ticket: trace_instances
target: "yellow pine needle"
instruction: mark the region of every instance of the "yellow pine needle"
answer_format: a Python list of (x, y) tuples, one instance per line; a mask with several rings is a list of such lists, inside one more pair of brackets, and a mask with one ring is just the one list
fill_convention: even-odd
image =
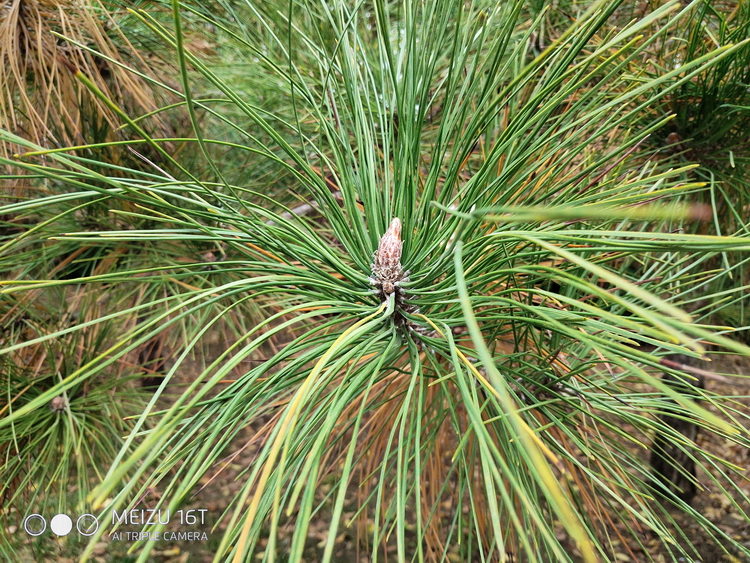
[[(280, 423), (280, 427), (270, 451), (257, 485), (256, 490), (246, 515), (242, 530), (237, 542), (233, 563), (242, 563), (251, 528), (257, 514), (259, 504), (274, 466), (283, 445), (282, 455), (285, 459), (289, 442), (288, 438), (295, 425), (298, 414), (308, 390), (312, 386), (330, 358), (338, 349), (341, 343), (345, 341), (357, 329), (381, 313), (387, 307), (384, 302), (375, 312), (354, 324), (341, 334), (329, 349), (320, 359), (297, 391), (284, 416)], [(280, 472), (283, 466), (279, 463)]]
[[(544, 459), (546, 455), (564, 474), (564, 469), (557, 458), (541, 441), (519, 414), (519, 413), (506, 389), (500, 388), (498, 396), (524, 450), (529, 458), (529, 466), (534, 468), (538, 475), (538, 479), (555, 507), (565, 528), (578, 546), (586, 563), (596, 563), (598, 559), (593, 544), (578, 515), (565, 495), (559, 482)], [(472, 310), (468, 290), (464, 279), (461, 258), (462, 243), (458, 243), (455, 250), (454, 261), (459, 296), (465, 316), (466, 324), (481, 360), (492, 379), (500, 380), (501, 377), (492, 361), (492, 357), (481, 336), (481, 331)], [(461, 358), (475, 375), (481, 376), (467, 359)]]

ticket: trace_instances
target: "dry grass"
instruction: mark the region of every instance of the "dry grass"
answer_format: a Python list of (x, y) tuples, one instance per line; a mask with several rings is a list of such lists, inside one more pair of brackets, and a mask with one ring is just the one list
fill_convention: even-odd
[[(58, 146), (83, 143), (87, 120), (99, 128), (107, 124), (111, 132), (118, 124), (115, 115), (100, 101), (94, 98), (76, 79), (70, 69), (77, 68), (90, 78), (109, 98), (136, 110), (151, 111), (156, 108), (151, 92), (143, 80), (110, 61), (129, 65), (142, 70), (147, 68), (142, 56), (127, 39), (110, 12), (97, 0), (8, 0), (0, 10), (0, 127), (42, 146), (52, 148)], [(1, 148), (3, 156), (16, 151), (6, 145)], [(79, 45), (85, 46), (98, 52), (101, 56), (89, 52)]]

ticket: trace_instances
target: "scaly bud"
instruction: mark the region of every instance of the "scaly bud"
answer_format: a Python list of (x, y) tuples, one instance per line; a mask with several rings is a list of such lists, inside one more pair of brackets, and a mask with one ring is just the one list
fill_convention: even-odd
[(400, 262), (402, 250), (401, 229), (401, 221), (395, 217), (381, 239), (375, 257), (374, 268), (391, 271), (400, 270)]

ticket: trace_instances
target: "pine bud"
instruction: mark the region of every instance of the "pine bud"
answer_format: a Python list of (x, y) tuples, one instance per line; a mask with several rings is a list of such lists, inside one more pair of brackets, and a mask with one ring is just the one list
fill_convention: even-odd
[(381, 239), (375, 257), (374, 267), (380, 269), (400, 269), (400, 262), (402, 250), (401, 229), (401, 221), (395, 217)]
[(402, 252), (401, 223), (398, 218), (394, 218), (380, 240), (372, 266), (373, 278), (370, 279), (385, 295), (394, 293), (399, 283), (406, 279), (400, 261)]
[(68, 405), (67, 401), (65, 397), (61, 395), (61, 396), (54, 397), (51, 401), (49, 405), (50, 410), (57, 413), (62, 412), (66, 410)]

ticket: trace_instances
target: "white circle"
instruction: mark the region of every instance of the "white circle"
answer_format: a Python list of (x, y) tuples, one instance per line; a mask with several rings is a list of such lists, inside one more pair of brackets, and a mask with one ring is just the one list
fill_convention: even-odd
[(72, 529), (72, 520), (68, 515), (64, 514), (57, 514), (51, 519), (50, 524), (50, 528), (52, 532), (58, 536), (65, 536), (69, 534)]
[(98, 530), (99, 524), (96, 516), (87, 513), (82, 515), (78, 518), (76, 523), (76, 527), (79, 533), (84, 536), (91, 536), (95, 534)]
[[(30, 514), (24, 521), (24, 528), (27, 533), (32, 536), (38, 536), (42, 534), (46, 530), (47, 524), (45, 519), (41, 515), (37, 514)], [(36, 519), (40, 520), (42, 524), (41, 530), (35, 531), (30, 530), (28, 525), (31, 521)]]

